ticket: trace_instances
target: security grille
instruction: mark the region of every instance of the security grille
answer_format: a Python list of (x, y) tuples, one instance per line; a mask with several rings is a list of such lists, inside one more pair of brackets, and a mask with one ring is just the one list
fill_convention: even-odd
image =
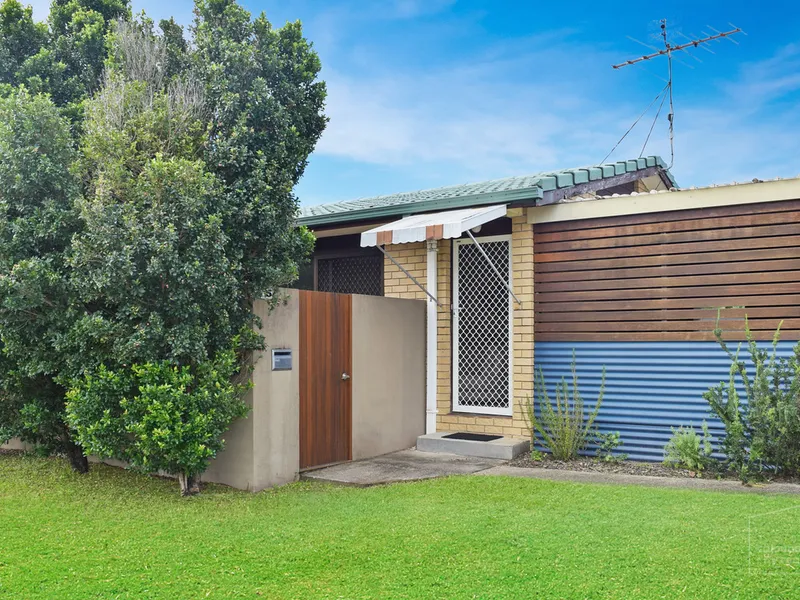
[(364, 255), (362, 256), (342, 257), (317, 260), (317, 291), (383, 296), (383, 255)]
[[(512, 306), (509, 292), (493, 271), (478, 247), (469, 240), (458, 240), (455, 245), (454, 266), (455, 279), (454, 284), (454, 410), (465, 412), (512, 415), (511, 399), (512, 387), (511, 372)], [(478, 239), (479, 243), (504, 279), (511, 283), (510, 239), (507, 235)]]

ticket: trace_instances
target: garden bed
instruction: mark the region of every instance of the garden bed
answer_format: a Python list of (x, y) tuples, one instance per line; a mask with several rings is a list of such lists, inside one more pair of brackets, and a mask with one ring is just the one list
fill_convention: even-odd
[[(721, 479), (739, 480), (735, 473), (713, 470), (698, 472), (686, 469), (668, 466), (661, 463), (647, 462), (628, 460), (613, 462), (605, 461), (589, 457), (582, 457), (578, 459), (569, 461), (554, 460), (549, 454), (543, 454), (533, 460), (529, 454), (524, 454), (511, 461), (508, 465), (516, 467), (534, 468), (633, 475), (640, 475), (658, 477)], [(800, 484), (800, 477), (773, 476), (768, 478), (769, 482), (791, 483)]]

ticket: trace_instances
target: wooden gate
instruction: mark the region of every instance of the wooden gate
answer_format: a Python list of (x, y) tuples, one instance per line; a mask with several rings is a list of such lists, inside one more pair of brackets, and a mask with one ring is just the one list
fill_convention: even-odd
[(305, 469), (352, 459), (352, 389), (350, 377), (352, 373), (352, 297), (348, 295), (320, 292), (300, 291), (299, 301), (300, 321), (299, 375), (300, 379), (300, 468)]

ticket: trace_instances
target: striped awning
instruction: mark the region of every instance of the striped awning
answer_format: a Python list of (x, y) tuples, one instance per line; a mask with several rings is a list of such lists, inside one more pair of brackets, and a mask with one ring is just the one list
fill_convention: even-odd
[(436, 213), (412, 215), (393, 222), (372, 229), (362, 233), (360, 246), (365, 247), (382, 246), (386, 244), (396, 244), (418, 242), (443, 239), (460, 238), (464, 232), (499, 218), (506, 216), (506, 205), (493, 205), (488, 207), (461, 209)]

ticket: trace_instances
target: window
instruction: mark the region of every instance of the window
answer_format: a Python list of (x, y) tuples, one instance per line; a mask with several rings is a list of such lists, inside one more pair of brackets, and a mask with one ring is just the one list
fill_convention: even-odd
[(365, 254), (365, 255), (323, 258), (316, 259), (317, 275), (317, 282), (316, 287), (317, 291), (383, 296), (383, 256), (379, 254)]

